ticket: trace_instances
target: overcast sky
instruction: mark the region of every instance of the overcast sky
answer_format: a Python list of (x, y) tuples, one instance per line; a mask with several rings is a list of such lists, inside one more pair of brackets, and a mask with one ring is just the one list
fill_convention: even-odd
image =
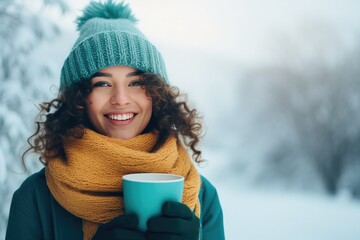
[[(160, 44), (196, 48), (200, 50), (208, 51), (241, 61), (255, 62), (271, 56), (273, 47), (280, 36), (298, 34), (302, 29), (314, 26), (320, 26), (324, 28), (332, 28), (340, 33), (350, 41), (355, 41), (353, 33), (360, 28), (360, 1), (356, 0), (228, 0), (183, 0), (179, 1), (171, 0), (127, 0), (139, 21), (138, 26), (151, 40)], [(84, 0), (77, 0), (70, 3), (75, 14), (79, 14), (80, 10), (90, 1)], [(70, 28), (74, 28), (73, 20), (75, 16), (71, 15), (64, 19), (64, 24)]]

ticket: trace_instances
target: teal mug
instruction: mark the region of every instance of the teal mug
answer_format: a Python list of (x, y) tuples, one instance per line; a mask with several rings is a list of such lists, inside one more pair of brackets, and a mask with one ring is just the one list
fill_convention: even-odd
[(123, 176), (123, 185), (124, 201), (125, 213), (135, 213), (139, 219), (139, 229), (146, 232), (148, 219), (161, 214), (162, 205), (167, 201), (175, 201), (180, 202), (182, 201), (182, 197), (184, 185), (184, 178), (185, 177), (171, 174), (155, 173), (137, 173), (133, 174), (128, 174)]

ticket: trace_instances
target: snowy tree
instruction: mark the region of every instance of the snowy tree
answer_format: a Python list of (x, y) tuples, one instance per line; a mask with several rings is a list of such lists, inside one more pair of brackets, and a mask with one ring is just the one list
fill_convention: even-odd
[(356, 197), (360, 197), (360, 99), (360, 45), (346, 45), (343, 39), (332, 29), (314, 28), (297, 35), (297, 41), (287, 38), (280, 46), (282, 61), (269, 66), (254, 70), (247, 74), (242, 97), (248, 98), (245, 102), (249, 105), (259, 109), (252, 123), (257, 124), (256, 130), (252, 129), (252, 134), (262, 133), (257, 137), (268, 139), (268, 145), (260, 165), (262, 170), (256, 178), (261, 181), (280, 179), (287, 183), (301, 182), (308, 187), (314, 184), (320, 184), (326, 192), (333, 195), (346, 188)]
[(14, 191), (19, 185), (24, 178), (32, 172), (40, 167), (35, 161), (29, 161), (26, 172), (22, 167), (21, 160), (21, 152), (25, 150), (27, 137), (33, 132), (34, 120), (37, 111), (36, 104), (45, 99), (49, 92), (49, 89), (44, 89), (44, 83), (50, 82), (53, 75), (53, 71), (50, 65), (51, 61), (44, 56), (36, 56), (35, 52), (45, 44), (49, 42), (61, 32), (56, 23), (51, 17), (49, 13), (57, 11), (61, 15), (68, 11), (66, 0), (36, 0), (32, 1), (18, 0), (1, 0), (0, 5), (0, 80), (1, 84), (0, 91), (0, 194), (1, 198), (0, 203), (0, 238), (4, 236), (7, 223), (8, 214), (11, 197)]

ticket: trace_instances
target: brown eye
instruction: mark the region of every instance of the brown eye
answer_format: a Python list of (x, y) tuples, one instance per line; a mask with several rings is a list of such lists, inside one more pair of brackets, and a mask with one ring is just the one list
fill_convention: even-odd
[(92, 88), (101, 87), (110, 87), (111, 86), (108, 82), (102, 81), (97, 81), (99, 82), (95, 82), (92, 86)]
[(130, 82), (129, 86), (136, 86), (134, 87), (138, 86), (143, 87), (145, 84), (143, 80), (136, 80), (131, 82)]

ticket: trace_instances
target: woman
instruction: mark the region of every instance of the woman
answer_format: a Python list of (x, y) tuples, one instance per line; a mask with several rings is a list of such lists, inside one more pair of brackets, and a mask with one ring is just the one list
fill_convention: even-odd
[[(42, 104), (36, 132), (29, 139), (30, 148), (25, 152), (34, 151), (40, 155), (40, 161), (45, 164), (45, 168), (29, 177), (13, 195), (6, 236), (6, 240), (37, 239), (161, 239), (213, 239), (219, 240), (224, 239), (222, 212), (215, 188), (203, 177), (199, 175), (185, 148), (189, 149), (195, 162), (201, 162), (201, 152), (197, 147), (201, 131), (196, 110), (190, 109), (185, 101), (178, 100), (179, 94), (176, 88), (169, 85), (163, 60), (159, 52), (134, 25), (135, 19), (127, 5), (122, 3), (117, 4), (109, 0), (105, 3), (92, 2), (85, 8), (82, 16), (77, 19), (78, 28), (80, 35), (62, 68), (59, 96), (52, 101)], [(137, 172), (158, 172), (182, 175), (185, 179), (182, 203), (166, 202), (163, 206), (162, 215), (151, 218), (148, 222), (146, 232), (139, 231), (137, 215), (124, 214), (121, 177), (125, 174)]]

